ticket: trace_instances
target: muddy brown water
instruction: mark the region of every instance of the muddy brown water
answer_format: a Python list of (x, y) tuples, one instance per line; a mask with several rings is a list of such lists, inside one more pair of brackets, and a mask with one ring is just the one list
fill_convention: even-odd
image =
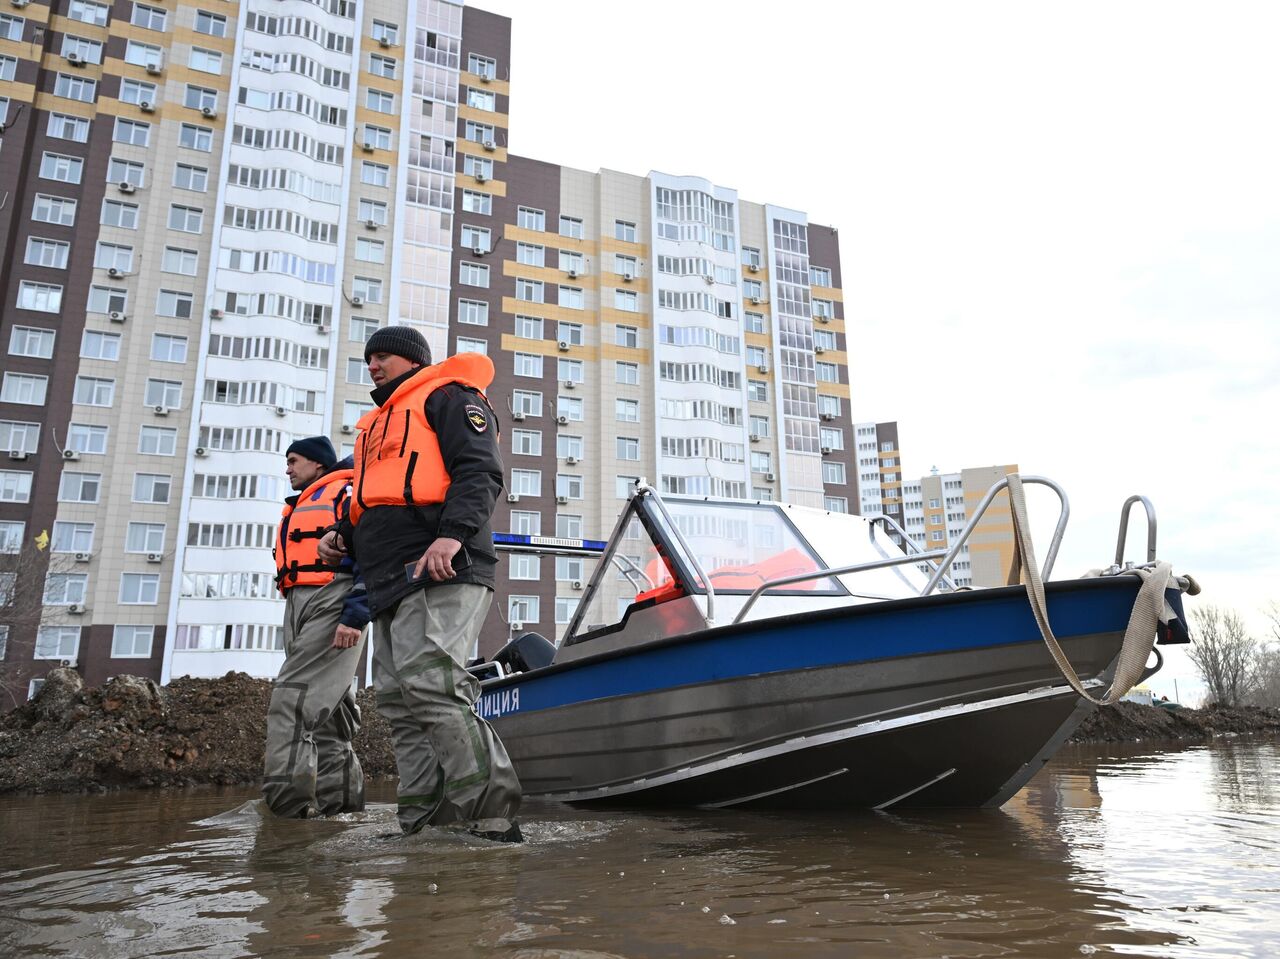
[(1215, 744), (1154, 753), (1147, 747), (1069, 747), (1001, 811), (826, 815), (584, 810), (529, 802), (521, 816), (528, 842), (510, 848), (433, 832), (410, 838), (396, 837), (389, 789), (374, 789), (368, 811), (339, 821), (281, 822), (260, 817), (253, 789), (0, 798), (0, 956), (415, 957), (419, 956), (596, 957), (1047, 957), (1093, 955), (1221, 957), (1280, 956), (1280, 741), (1219, 740)]

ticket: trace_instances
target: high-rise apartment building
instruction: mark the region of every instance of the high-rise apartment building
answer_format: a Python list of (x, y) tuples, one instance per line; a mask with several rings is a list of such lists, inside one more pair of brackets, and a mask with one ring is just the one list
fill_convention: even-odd
[[(964, 469), (955, 473), (939, 473), (936, 469), (926, 476), (902, 485), (903, 518), (901, 522), (913, 542), (923, 551), (953, 546), (975, 514), (977, 507), (990, 488), (1005, 476), (1018, 471), (1016, 464)], [(991, 503), (949, 569), (949, 575), (957, 587), (973, 586), (985, 587), (1007, 585), (1015, 553), (1012, 517), (1007, 497), (1001, 494)]]
[[(283, 654), (270, 546), (284, 495), (283, 452), (295, 437), (325, 432), (350, 452), (355, 422), (370, 404), (362, 343), (376, 327), (395, 322), (421, 327), (436, 353), (486, 351), (498, 370), (488, 396), (499, 413), (508, 489), (494, 528), (563, 538), (606, 537), (637, 476), (675, 494), (776, 498), (842, 511), (859, 509), (837, 236), (799, 211), (742, 200), (733, 190), (698, 177), (578, 171), (508, 154), (510, 21), (447, 1), (268, 0), (99, 4), (90, 0), (31, 1), (0, 17), (0, 223), (5, 269), (0, 285), (0, 562), (7, 620), (0, 628), (5, 686), (20, 699), (54, 661), (74, 661), (92, 683), (121, 672), (155, 676), (275, 673)], [(480, 650), (491, 653), (517, 624), (555, 637), (569, 619), (591, 568), (583, 556), (506, 555)]]

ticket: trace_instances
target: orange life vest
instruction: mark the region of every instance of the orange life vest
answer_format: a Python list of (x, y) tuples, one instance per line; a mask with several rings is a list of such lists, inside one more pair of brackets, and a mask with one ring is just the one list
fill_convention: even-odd
[(282, 512), (282, 520), (277, 534), (274, 552), (277, 569), (276, 583), (282, 593), (295, 585), (320, 586), (331, 582), (338, 567), (324, 564), (319, 560), (318, 541), (341, 517), (347, 489), (353, 478), (353, 469), (328, 472), (308, 486), (297, 498), (293, 505), (286, 504)]
[(367, 413), (357, 423), (358, 435), (354, 450), (355, 471), (349, 521), (356, 525), (363, 510), (380, 505), (423, 505), (443, 502), (451, 480), (444, 465), (437, 436), (425, 416), (425, 403), (433, 390), (450, 383), (459, 383), (479, 391), (485, 409), (477, 409), (477, 414), (486, 417), (496, 430), (492, 409), (482, 391), (494, 380), (494, 365), (486, 355), (474, 353), (460, 353), (432, 366), (423, 368), (400, 384), (382, 406)]

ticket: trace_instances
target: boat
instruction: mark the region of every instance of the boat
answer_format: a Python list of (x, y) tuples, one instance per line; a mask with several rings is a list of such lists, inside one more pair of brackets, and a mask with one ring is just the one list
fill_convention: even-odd
[[(483, 687), (475, 709), (499, 732), (527, 796), (578, 804), (661, 807), (820, 809), (1000, 806), (1024, 786), (1098, 704), (1113, 702), (1160, 667), (1162, 656), (1153, 644), (1189, 641), (1180, 597), (1199, 588), (1155, 558), (1155, 514), (1146, 497), (1130, 497), (1123, 509), (1115, 564), (1084, 577), (1049, 581), (1069, 512), (1065, 492), (1047, 478), (1012, 474), (990, 488), (960, 537), (945, 549), (923, 550), (888, 516), (865, 517), (779, 503), (666, 496), (639, 480), (620, 516), (559, 647), (533, 632), (517, 636), (477, 671)], [(991, 588), (957, 588), (948, 573), (986, 511), (1003, 491), (1014, 508), (1024, 583)], [(1024, 484), (1048, 485), (1060, 499), (1059, 519), (1043, 567), (1037, 568), (1025, 516)], [(1137, 502), (1148, 511), (1148, 555), (1145, 564), (1122, 560), (1130, 507)], [(548, 538), (533, 546), (551, 552), (581, 544)]]

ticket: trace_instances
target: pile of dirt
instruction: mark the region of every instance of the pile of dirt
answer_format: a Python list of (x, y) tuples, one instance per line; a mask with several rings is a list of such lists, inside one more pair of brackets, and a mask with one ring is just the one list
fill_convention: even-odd
[[(51, 670), (37, 699), (0, 717), (0, 792), (77, 792), (118, 788), (173, 787), (203, 784), (246, 785), (260, 782), (265, 746), (265, 721), (271, 682), (232, 671), (220, 679), (179, 679), (164, 687), (137, 677), (119, 676), (96, 688), (84, 688), (78, 673), (69, 669)], [(1280, 710), (1253, 707), (1177, 709), (1122, 703), (1096, 711), (1073, 736), (1074, 742), (1099, 742), (1202, 739), (1229, 733), (1280, 733)], [(396, 776), (389, 726), (375, 708), (372, 691), (365, 689), (359, 695), (363, 726), (354, 743), (368, 779)]]
[[(69, 669), (51, 670), (38, 698), (0, 718), (0, 793), (16, 791), (55, 792), (91, 791), (112, 788), (169, 787), (203, 784), (250, 784), (260, 781), (264, 759), (266, 714), (271, 682), (233, 671), (218, 679), (178, 679), (163, 688), (149, 680), (119, 675), (98, 688), (84, 688), (78, 673)], [(388, 726), (377, 713), (370, 689), (359, 696), (364, 723), (355, 745), (368, 778), (379, 778), (395, 774)]]

